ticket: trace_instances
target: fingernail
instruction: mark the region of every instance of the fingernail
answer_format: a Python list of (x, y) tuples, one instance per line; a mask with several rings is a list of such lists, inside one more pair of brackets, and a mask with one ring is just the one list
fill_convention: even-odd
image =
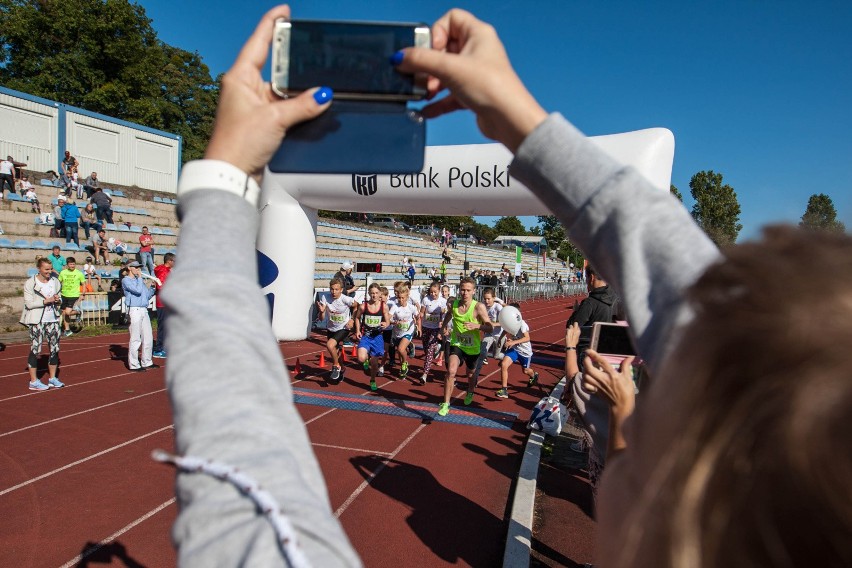
[(322, 87), (313, 93), (313, 97), (317, 103), (317, 104), (321, 105), (325, 104), (329, 102), (333, 99), (333, 90), (329, 87)]
[(389, 59), (391, 65), (396, 66), (402, 63), (404, 56), (404, 52), (400, 50), (394, 53)]

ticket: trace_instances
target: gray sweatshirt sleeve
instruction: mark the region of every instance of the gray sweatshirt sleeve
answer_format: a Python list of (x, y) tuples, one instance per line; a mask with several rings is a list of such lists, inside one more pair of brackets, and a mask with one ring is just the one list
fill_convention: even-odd
[[(182, 221), (177, 263), (163, 289), (163, 301), (171, 311), (169, 318), (167, 384), (173, 409), (178, 453), (226, 463), (250, 476), (275, 497), (296, 530), (303, 549), (315, 567), (360, 566), (360, 561), (331, 511), (326, 488), (303, 423), (293, 403), (289, 377), (269, 322), (269, 307), (258, 286), (255, 244), (259, 216), (242, 198), (223, 191), (199, 190), (182, 197), (177, 212)], [(229, 484), (199, 473), (180, 473), (176, 482), (180, 512), (172, 531), (181, 566), (250, 566), (267, 567), (285, 565), (271, 526), (253, 503)]]
[(674, 341), (673, 331), (693, 315), (684, 301), (684, 293), (710, 265), (720, 259), (719, 251), (693, 220), (681, 203), (668, 193), (655, 188), (633, 168), (621, 165), (595, 146), (580, 132), (558, 114), (553, 114), (522, 142), (511, 167), (511, 174), (529, 188), (562, 222), (571, 241), (577, 245), (608, 282), (617, 290), (625, 304), (638, 350), (654, 373)]

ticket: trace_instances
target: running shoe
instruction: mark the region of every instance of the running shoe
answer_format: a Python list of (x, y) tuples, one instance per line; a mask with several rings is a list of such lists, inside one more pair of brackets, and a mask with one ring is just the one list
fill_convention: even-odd
[(530, 378), (528, 382), (528, 386), (533, 386), (537, 384), (539, 377), (539, 373), (535, 371), (534, 376)]
[(370, 387), (371, 391), (376, 391), (378, 387), (376, 382), (373, 378), (370, 382)]
[(497, 390), (495, 394), (496, 397), (505, 399), (509, 398), (509, 396), (507, 388), (502, 388), (498, 390)]
[(339, 367), (333, 367), (330, 372), (329, 379), (332, 381), (337, 382), (341, 380), (341, 368)]
[(427, 375), (424, 374), (419, 378), (412, 379), (414, 383), (420, 385), (425, 385), (426, 381)]
[(48, 384), (51, 387), (57, 388), (61, 388), (65, 386), (66, 385), (57, 379), (57, 378), (53, 377), (49, 379)]
[(439, 406), (438, 412), (439, 416), (446, 416), (449, 412), (450, 407), (449, 403), (440, 403)]
[(470, 405), (473, 400), (474, 396), (474, 392), (467, 392), (467, 393), (464, 399), (464, 404), (466, 405)]
[(410, 357), (414, 357), (416, 352), (416, 349), (414, 343), (409, 343), (408, 350), (408, 356)]
[(34, 391), (47, 391), (50, 387), (41, 382), (38, 378), (33, 382), (29, 382), (29, 390)]
[(409, 367), (407, 362), (403, 362), (401, 366), (399, 375), (401, 380), (406, 378), (408, 373)]
[(384, 366), (379, 366), (378, 370), (377, 371), (377, 376), (382, 377), (384, 376)]
[(365, 371), (369, 371), (370, 367), (370, 363), (369, 360), (365, 360), (363, 363), (363, 367)]
[(152, 353), (152, 357), (156, 358), (160, 358), (164, 359), (167, 358), (167, 354), (165, 350), (161, 350), (159, 351), (155, 351)]
[(421, 376), (420, 382), (421, 384), (425, 384), (430, 381), (428, 373), (423, 373), (422, 378)]
[(73, 335), (73, 332), (69, 329), (65, 331), (64, 334), (65, 337), (69, 337)]

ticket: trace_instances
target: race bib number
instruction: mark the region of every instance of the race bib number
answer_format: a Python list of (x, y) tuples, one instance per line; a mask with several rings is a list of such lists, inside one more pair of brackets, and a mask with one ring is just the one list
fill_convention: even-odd
[(365, 315), (364, 322), (367, 327), (376, 328), (381, 324), (381, 316), (373, 315)]
[(336, 324), (344, 324), (348, 321), (348, 317), (344, 314), (336, 313), (330, 313), (330, 321)]
[(458, 342), (460, 346), (468, 347), (472, 347), (474, 343), (474, 339), (472, 336), (465, 334), (460, 334), (458, 338)]
[(407, 330), (410, 326), (410, 320), (404, 320), (396, 323), (396, 328), (400, 330)]
[(438, 323), (442, 320), (440, 314), (427, 314), (426, 318), (426, 322), (433, 323)]

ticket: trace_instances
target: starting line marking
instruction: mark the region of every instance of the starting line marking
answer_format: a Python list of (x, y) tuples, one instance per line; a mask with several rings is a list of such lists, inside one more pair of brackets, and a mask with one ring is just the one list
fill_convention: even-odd
[(454, 406), (447, 416), (442, 417), (437, 414), (438, 405), (399, 399), (377, 398), (341, 393), (328, 394), (309, 389), (293, 388), (294, 402), (303, 404), (390, 415), (490, 428), (501, 429), (511, 429), (519, 414), (478, 409), (463, 409)]

